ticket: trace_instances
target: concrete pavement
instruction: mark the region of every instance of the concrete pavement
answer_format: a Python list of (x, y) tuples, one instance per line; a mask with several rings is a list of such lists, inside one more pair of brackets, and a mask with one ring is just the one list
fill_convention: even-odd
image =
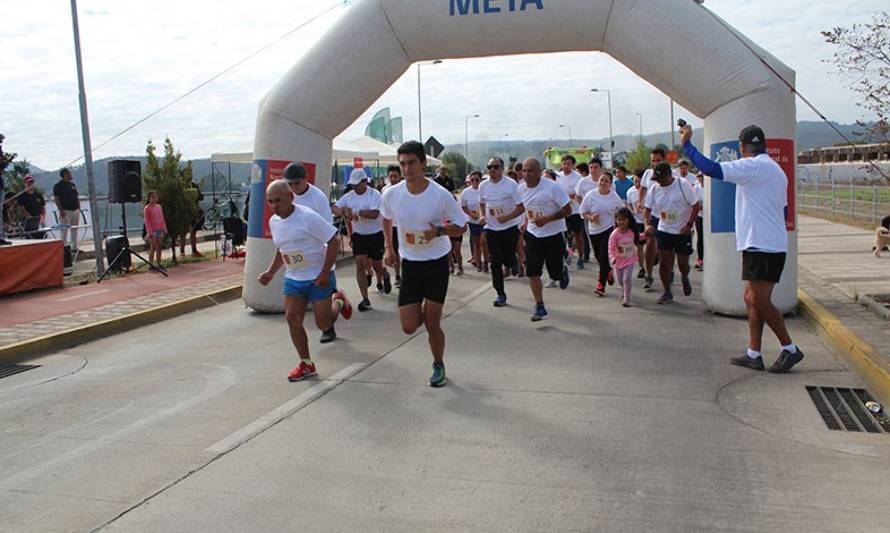
[[(494, 310), (488, 280), (477, 274), (452, 279), (446, 318), (448, 387), (437, 391), (426, 386), (430, 361), (425, 335), (403, 336), (395, 319), (395, 296), (372, 296), (375, 310), (338, 325), (341, 341), (322, 347), (309, 329), (322, 381), (287, 384), (285, 374), (295, 363), (282, 317), (250, 315), (235, 301), (37, 360), (43, 367), (0, 380), (1, 531), (280, 531), (287, 530), (326, 531), (885, 531), (889, 520), (890, 436), (827, 431), (803, 386), (862, 386), (803, 321), (792, 317), (788, 326), (808, 356), (797, 372), (783, 377), (728, 366), (727, 360), (746, 346), (745, 322), (709, 315), (696, 297), (665, 308), (635, 285), (636, 308), (621, 309), (612, 289), (607, 299), (592, 296), (592, 270), (574, 271), (569, 291), (546, 290), (552, 319), (536, 325), (528, 322), (532, 303), (526, 282), (508, 281), (510, 307)], [(779, 346), (767, 335), (765, 345), (770, 363)], [(357, 292), (349, 275), (339, 281), (353, 296)]]

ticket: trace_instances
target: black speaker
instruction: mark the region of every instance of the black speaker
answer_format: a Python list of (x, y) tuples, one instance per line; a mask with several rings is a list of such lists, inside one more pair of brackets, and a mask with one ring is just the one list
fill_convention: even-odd
[[(106, 257), (110, 267), (112, 262), (124, 248), (127, 242), (127, 238), (124, 236), (110, 236), (105, 239)], [(129, 269), (131, 265), (131, 257), (128, 249), (124, 253), (118, 263), (114, 265), (115, 270)]]
[(139, 161), (123, 160), (113, 160), (108, 163), (109, 186), (108, 201), (111, 203), (141, 203), (142, 197), (141, 163)]

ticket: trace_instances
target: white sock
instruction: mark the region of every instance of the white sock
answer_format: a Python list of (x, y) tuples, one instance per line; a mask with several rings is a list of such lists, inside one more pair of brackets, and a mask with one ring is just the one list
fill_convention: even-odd
[(762, 357), (762, 353), (758, 351), (755, 351), (749, 348), (747, 351), (747, 356), (751, 359), (756, 359)]
[(784, 345), (782, 346), (783, 350), (787, 350), (789, 353), (793, 354), (797, 352), (797, 348), (795, 344), (793, 343), (790, 344), (786, 346)]

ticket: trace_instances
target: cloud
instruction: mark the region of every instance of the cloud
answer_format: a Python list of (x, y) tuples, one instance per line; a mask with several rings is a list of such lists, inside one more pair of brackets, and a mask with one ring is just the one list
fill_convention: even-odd
[[(262, 3), (157, 0), (149, 3), (81, 0), (81, 31), (93, 142), (94, 146), (326, 8), (335, 2), (272, 0)], [(671, 129), (669, 98), (604, 53), (573, 53), (459, 60), (424, 66), (422, 90), (424, 136), (435, 135), (446, 144), (464, 142), (464, 115), (481, 114), (470, 122), (469, 139), (565, 138), (569, 132), (559, 124), (571, 125), (574, 138), (608, 136), (608, 115), (605, 95), (588, 92), (593, 86), (612, 90), (614, 134), (638, 133), (640, 112), (645, 132)], [(4, 69), (14, 81), (3, 86), (5, 146), (45, 168), (59, 167), (82, 153), (70, 12), (50, 0), (11, 3), (3, 12), (17, 23), (4, 28)], [(259, 100), (345, 11), (339, 8), (97, 152), (96, 157), (142, 153), (147, 139), (161, 140), (167, 134), (187, 157), (205, 157), (214, 151), (252, 143)], [(833, 119), (848, 123), (860, 116), (849, 93), (826, 60), (833, 51), (819, 36), (820, 29), (864, 20), (885, 5), (879, 0), (839, 3), (761, 0), (708, 0), (707, 6), (797, 71), (798, 89)], [(411, 68), (342, 135), (349, 137), (361, 135), (371, 115), (385, 105), (404, 118), (406, 137), (417, 136), (416, 68)], [(816, 115), (799, 105), (800, 119), (814, 119)], [(677, 115), (693, 119), (688, 111), (677, 108)]]

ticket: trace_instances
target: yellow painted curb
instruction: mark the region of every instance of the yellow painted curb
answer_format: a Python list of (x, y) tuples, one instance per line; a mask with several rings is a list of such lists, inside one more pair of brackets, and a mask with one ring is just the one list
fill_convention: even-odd
[(885, 405), (890, 406), (890, 365), (876, 352), (872, 346), (863, 340), (843, 324), (844, 323), (803, 290), (798, 291), (800, 314), (819, 327), (852, 368), (867, 384), (871, 392)]
[(94, 340), (186, 314), (195, 311), (240, 298), (242, 285), (238, 285), (187, 298), (182, 300), (107, 320), (28, 340), (0, 348), (0, 366), (11, 364), (56, 351), (67, 349)]

